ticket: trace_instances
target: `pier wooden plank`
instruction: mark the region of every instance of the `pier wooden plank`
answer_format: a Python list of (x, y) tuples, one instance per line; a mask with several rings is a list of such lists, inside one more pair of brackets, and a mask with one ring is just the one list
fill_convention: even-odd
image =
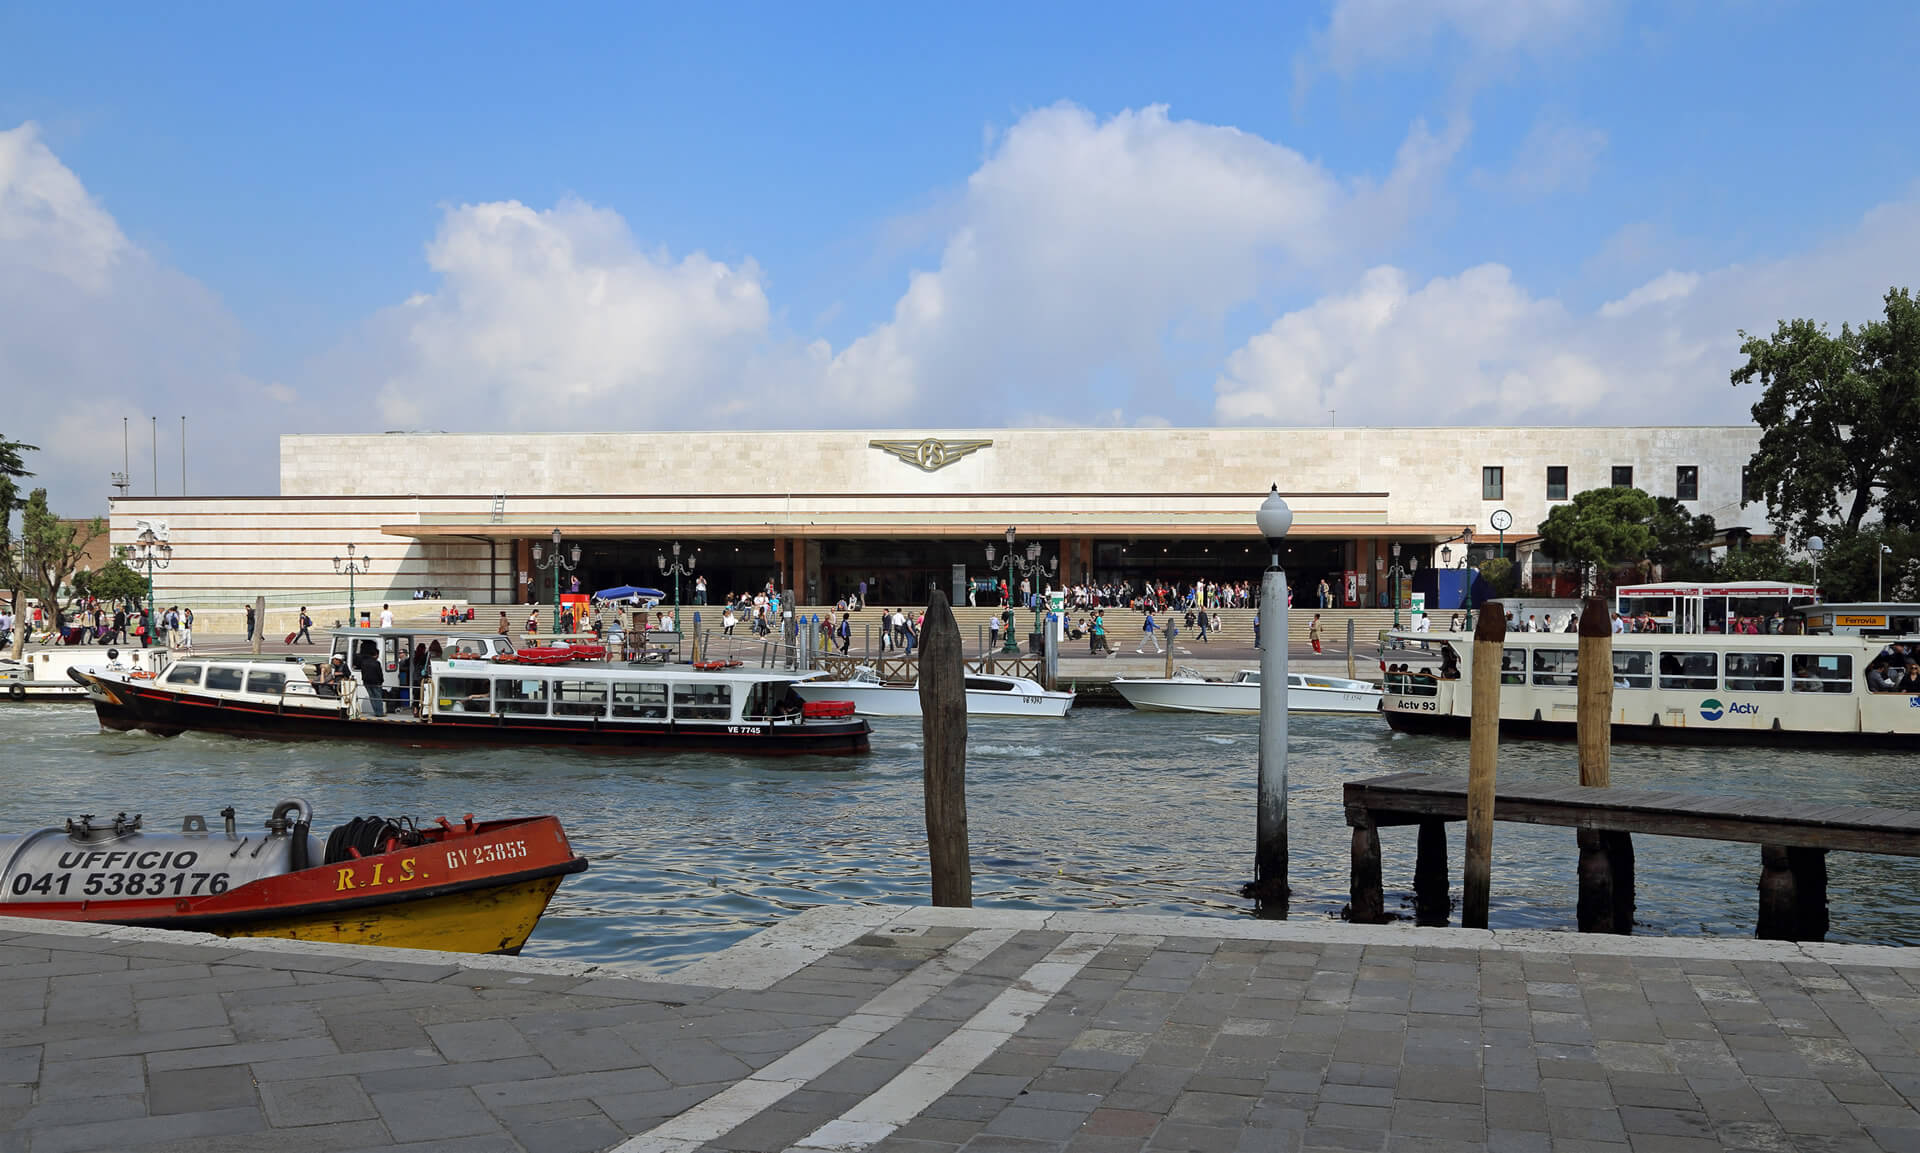
[[(1499, 820), (1635, 833), (1779, 845), (1788, 847), (1920, 856), (1920, 812), (1864, 806), (1798, 802), (1765, 798), (1538, 783), (1511, 783), (1499, 788), (1495, 807)], [(1424, 820), (1465, 820), (1467, 783), (1463, 778), (1407, 773), (1348, 783), (1343, 794), (1351, 824), (1360, 813), (1375, 827), (1416, 824)]]

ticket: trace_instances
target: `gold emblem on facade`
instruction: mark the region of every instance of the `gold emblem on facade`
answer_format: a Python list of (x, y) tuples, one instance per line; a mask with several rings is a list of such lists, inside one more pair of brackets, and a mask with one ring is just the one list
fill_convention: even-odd
[(871, 440), (870, 445), (928, 472), (934, 472), (993, 443), (990, 439), (948, 440), (926, 438), (919, 440)]

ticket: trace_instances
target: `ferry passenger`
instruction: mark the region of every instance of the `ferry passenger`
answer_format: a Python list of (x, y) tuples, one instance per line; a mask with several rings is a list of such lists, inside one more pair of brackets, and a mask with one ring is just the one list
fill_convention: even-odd
[(1866, 682), (1869, 692), (1894, 693), (1901, 691), (1905, 678), (1903, 669), (1895, 665), (1883, 655), (1872, 662), (1866, 670)]
[(359, 673), (367, 694), (371, 714), (376, 717), (384, 717), (384, 673), (381, 660), (374, 642), (364, 641), (360, 645), (354, 666)]
[(1452, 647), (1450, 643), (1443, 642), (1441, 648), (1441, 664), (1440, 679), (1459, 679), (1460, 675), (1459, 660), (1458, 654)]

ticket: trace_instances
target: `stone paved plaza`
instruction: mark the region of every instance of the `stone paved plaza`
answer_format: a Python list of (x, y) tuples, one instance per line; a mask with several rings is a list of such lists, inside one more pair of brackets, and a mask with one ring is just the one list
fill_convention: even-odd
[(1713, 1150), (1920, 1151), (1920, 957), (1914, 950), (1715, 939), (1667, 940), (1123, 915), (839, 906), (816, 909), (661, 981), (576, 963), (216, 939), (153, 931), (0, 920), (0, 1152), (402, 1149), (422, 1153), (831, 1149), (902, 1153), (1363, 1150), (1672, 1153)]

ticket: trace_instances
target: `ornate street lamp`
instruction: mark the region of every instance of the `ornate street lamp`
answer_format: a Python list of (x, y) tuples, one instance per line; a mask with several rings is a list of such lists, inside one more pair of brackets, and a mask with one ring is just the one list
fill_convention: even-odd
[(1401, 627), (1400, 610), (1400, 575), (1402, 546), (1400, 542), (1396, 541), (1391, 544), (1393, 582), (1391, 587), (1394, 613), (1393, 626), (1396, 630)]
[(697, 563), (697, 556), (689, 554), (682, 565), (682, 544), (676, 540), (670, 547), (673, 558), (671, 566), (663, 553), (657, 557), (659, 569), (662, 575), (672, 575), (674, 579), (674, 622), (676, 630), (681, 629), (681, 610), (680, 577), (684, 575), (692, 575)]
[[(1058, 572), (1058, 556), (1049, 558), (1045, 566), (1041, 565), (1042, 546), (1037, 542), (1028, 542), (1023, 555), (1015, 546), (1017, 533), (1015, 526), (1009, 526), (1005, 532), (1006, 556), (996, 561), (998, 553), (993, 543), (989, 543), (984, 549), (989, 571), (1006, 570), (1010, 597), (1020, 578), (1025, 575), (1029, 581), (1029, 596), (1034, 594), (1033, 584), (1043, 572)], [(1018, 642), (1010, 626), (1003, 641), (1002, 653), (1018, 654)], [(1034, 609), (1034, 632), (1041, 629), (1041, 612), (1036, 603)]]
[(149, 526), (142, 530), (132, 545), (123, 550), (123, 554), (133, 562), (134, 567), (144, 567), (147, 575), (147, 615), (150, 631), (154, 615), (154, 587), (153, 574), (156, 569), (165, 569), (170, 565), (172, 550), (170, 543), (160, 539)]
[(357, 627), (359, 619), (356, 608), (354, 576), (368, 572), (372, 557), (356, 555), (356, 546), (350, 542), (346, 548), (346, 557), (334, 556), (332, 561), (336, 574), (345, 574), (349, 579), (349, 609), (348, 628)]
[(1820, 555), (1824, 549), (1824, 539), (1819, 536), (1814, 536), (1808, 539), (1806, 546), (1810, 554), (1813, 568), (1813, 581), (1816, 591), (1816, 599), (1819, 595), (1818, 588), (1818, 567), (1820, 560)]
[(560, 575), (562, 571), (573, 572), (581, 560), (581, 547), (575, 543), (563, 553), (562, 546), (563, 534), (556, 526), (551, 533), (551, 549), (550, 553), (540, 542), (534, 542), (531, 547), (532, 560), (537, 570), (550, 570), (553, 574), (553, 628), (557, 633), (560, 617)]

